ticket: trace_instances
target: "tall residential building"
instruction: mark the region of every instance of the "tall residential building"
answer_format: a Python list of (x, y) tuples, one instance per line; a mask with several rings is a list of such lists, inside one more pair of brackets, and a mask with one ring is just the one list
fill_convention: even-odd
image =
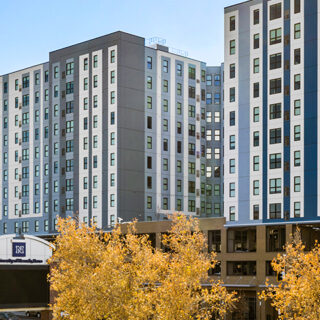
[(319, 193), (320, 173), (318, 169), (319, 147), (319, 110), (318, 60), (319, 44), (318, 40), (319, 6), (317, 0), (252, 0), (225, 8), (225, 139), (224, 143), (225, 157), (225, 174), (224, 178), (225, 198), (225, 215), (228, 224), (246, 224), (318, 221), (320, 213), (319, 206)]
[(104, 229), (114, 225), (118, 219), (126, 221), (136, 218), (142, 221), (164, 219), (167, 214), (177, 210), (197, 216), (219, 216), (223, 215), (222, 188), (222, 79), (221, 67), (206, 67), (205, 63), (169, 52), (168, 48), (161, 45), (147, 47), (143, 38), (121, 32), (111, 34), (51, 52), (49, 62), (5, 75), (0, 77), (1, 125), (0, 164), (2, 173), (0, 186), (1, 202), (0, 218), (1, 224), (0, 233), (18, 233), (50, 234), (56, 231), (57, 216), (77, 215), (82, 223), (92, 222)]

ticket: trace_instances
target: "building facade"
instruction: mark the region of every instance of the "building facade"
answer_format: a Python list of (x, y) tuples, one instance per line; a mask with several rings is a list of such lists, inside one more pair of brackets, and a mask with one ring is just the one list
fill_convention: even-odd
[(49, 62), (0, 77), (2, 109), (0, 113), (2, 126), (1, 135), (1, 182), (0, 186), (2, 198), (0, 211), (1, 233), (12, 233), (51, 234), (56, 232), (57, 217), (77, 216), (82, 223), (94, 222), (101, 229), (112, 227), (117, 221), (144, 220), (160, 220), (176, 210), (199, 216), (219, 216), (223, 215), (222, 188), (222, 78), (221, 67), (206, 67), (205, 63), (169, 52), (169, 48), (159, 45), (147, 47), (143, 38), (121, 32), (116, 32), (105, 36), (51, 52)]
[(225, 156), (225, 214), (228, 224), (282, 223), (290, 221), (319, 221), (319, 198), (318, 194), (319, 172), (317, 163), (319, 149), (318, 90), (318, 2), (298, 0), (267, 1), (251, 0), (225, 9), (225, 131), (226, 135), (224, 144)]

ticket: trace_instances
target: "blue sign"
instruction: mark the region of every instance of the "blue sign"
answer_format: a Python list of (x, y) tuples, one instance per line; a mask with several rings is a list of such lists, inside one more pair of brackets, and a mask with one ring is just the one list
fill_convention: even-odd
[(26, 257), (26, 243), (14, 242), (12, 244), (12, 256), (15, 257)]

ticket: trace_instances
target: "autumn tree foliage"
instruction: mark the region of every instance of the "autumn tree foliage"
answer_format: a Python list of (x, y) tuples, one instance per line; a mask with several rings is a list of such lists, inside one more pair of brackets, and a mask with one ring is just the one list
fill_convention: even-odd
[(214, 319), (222, 318), (230, 309), (236, 299), (234, 293), (228, 293), (225, 287), (221, 286), (221, 282), (208, 280), (208, 270), (216, 264), (215, 253), (208, 253), (207, 242), (205, 237), (199, 228), (198, 220), (175, 214), (172, 218), (172, 227), (169, 233), (163, 237), (163, 244), (168, 250), (156, 249), (152, 247), (147, 235), (136, 235), (135, 223), (127, 224), (126, 235), (122, 233), (119, 225), (110, 233), (98, 232), (95, 227), (78, 226), (74, 219), (59, 220), (59, 235), (56, 241), (56, 249), (50, 261), (52, 266), (50, 276), (51, 288), (57, 293), (53, 306), (53, 313), (54, 319), (66, 318), (72, 320), (95, 320), (100, 319), (129, 320), (148, 319), (157, 320)]
[(300, 233), (297, 232), (290, 243), (286, 244), (284, 254), (279, 254), (272, 262), (272, 267), (277, 274), (279, 279), (277, 285), (272, 285), (266, 282), (267, 288), (260, 296), (265, 300), (270, 299), (271, 304), (279, 313), (279, 319), (293, 320), (320, 320), (320, 245), (316, 242), (312, 250), (307, 252), (301, 240)]

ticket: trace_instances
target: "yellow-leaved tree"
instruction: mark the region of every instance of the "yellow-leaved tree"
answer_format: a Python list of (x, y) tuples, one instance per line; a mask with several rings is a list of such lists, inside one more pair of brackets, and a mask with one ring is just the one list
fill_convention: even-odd
[(208, 270), (216, 264), (215, 253), (208, 253), (207, 240), (199, 228), (197, 219), (187, 217), (183, 215), (174, 214), (172, 218), (172, 227), (168, 234), (163, 237), (163, 245), (167, 250), (156, 249), (152, 247), (147, 235), (136, 234), (135, 223), (126, 224), (126, 231), (124, 235), (119, 225), (110, 233), (98, 232), (94, 227), (78, 226), (74, 219), (59, 220), (59, 234), (56, 240), (56, 248), (50, 261), (51, 265), (50, 281), (51, 287), (55, 292), (55, 297), (53, 305), (53, 313), (54, 319), (63, 318), (73, 320), (95, 320), (99, 319), (124, 320), (173, 320), (222, 318), (232, 307), (236, 300), (235, 293), (230, 293), (219, 282), (208, 279)]
[(272, 262), (272, 267), (277, 274), (279, 279), (276, 285), (269, 284), (268, 279), (266, 283), (267, 289), (262, 292), (260, 298), (271, 301), (271, 305), (279, 312), (279, 319), (293, 320), (316, 320), (320, 319), (320, 245), (316, 242), (314, 248), (310, 251), (305, 251), (305, 247), (301, 240), (300, 232), (298, 230), (290, 242), (286, 244), (284, 253), (277, 256)]

